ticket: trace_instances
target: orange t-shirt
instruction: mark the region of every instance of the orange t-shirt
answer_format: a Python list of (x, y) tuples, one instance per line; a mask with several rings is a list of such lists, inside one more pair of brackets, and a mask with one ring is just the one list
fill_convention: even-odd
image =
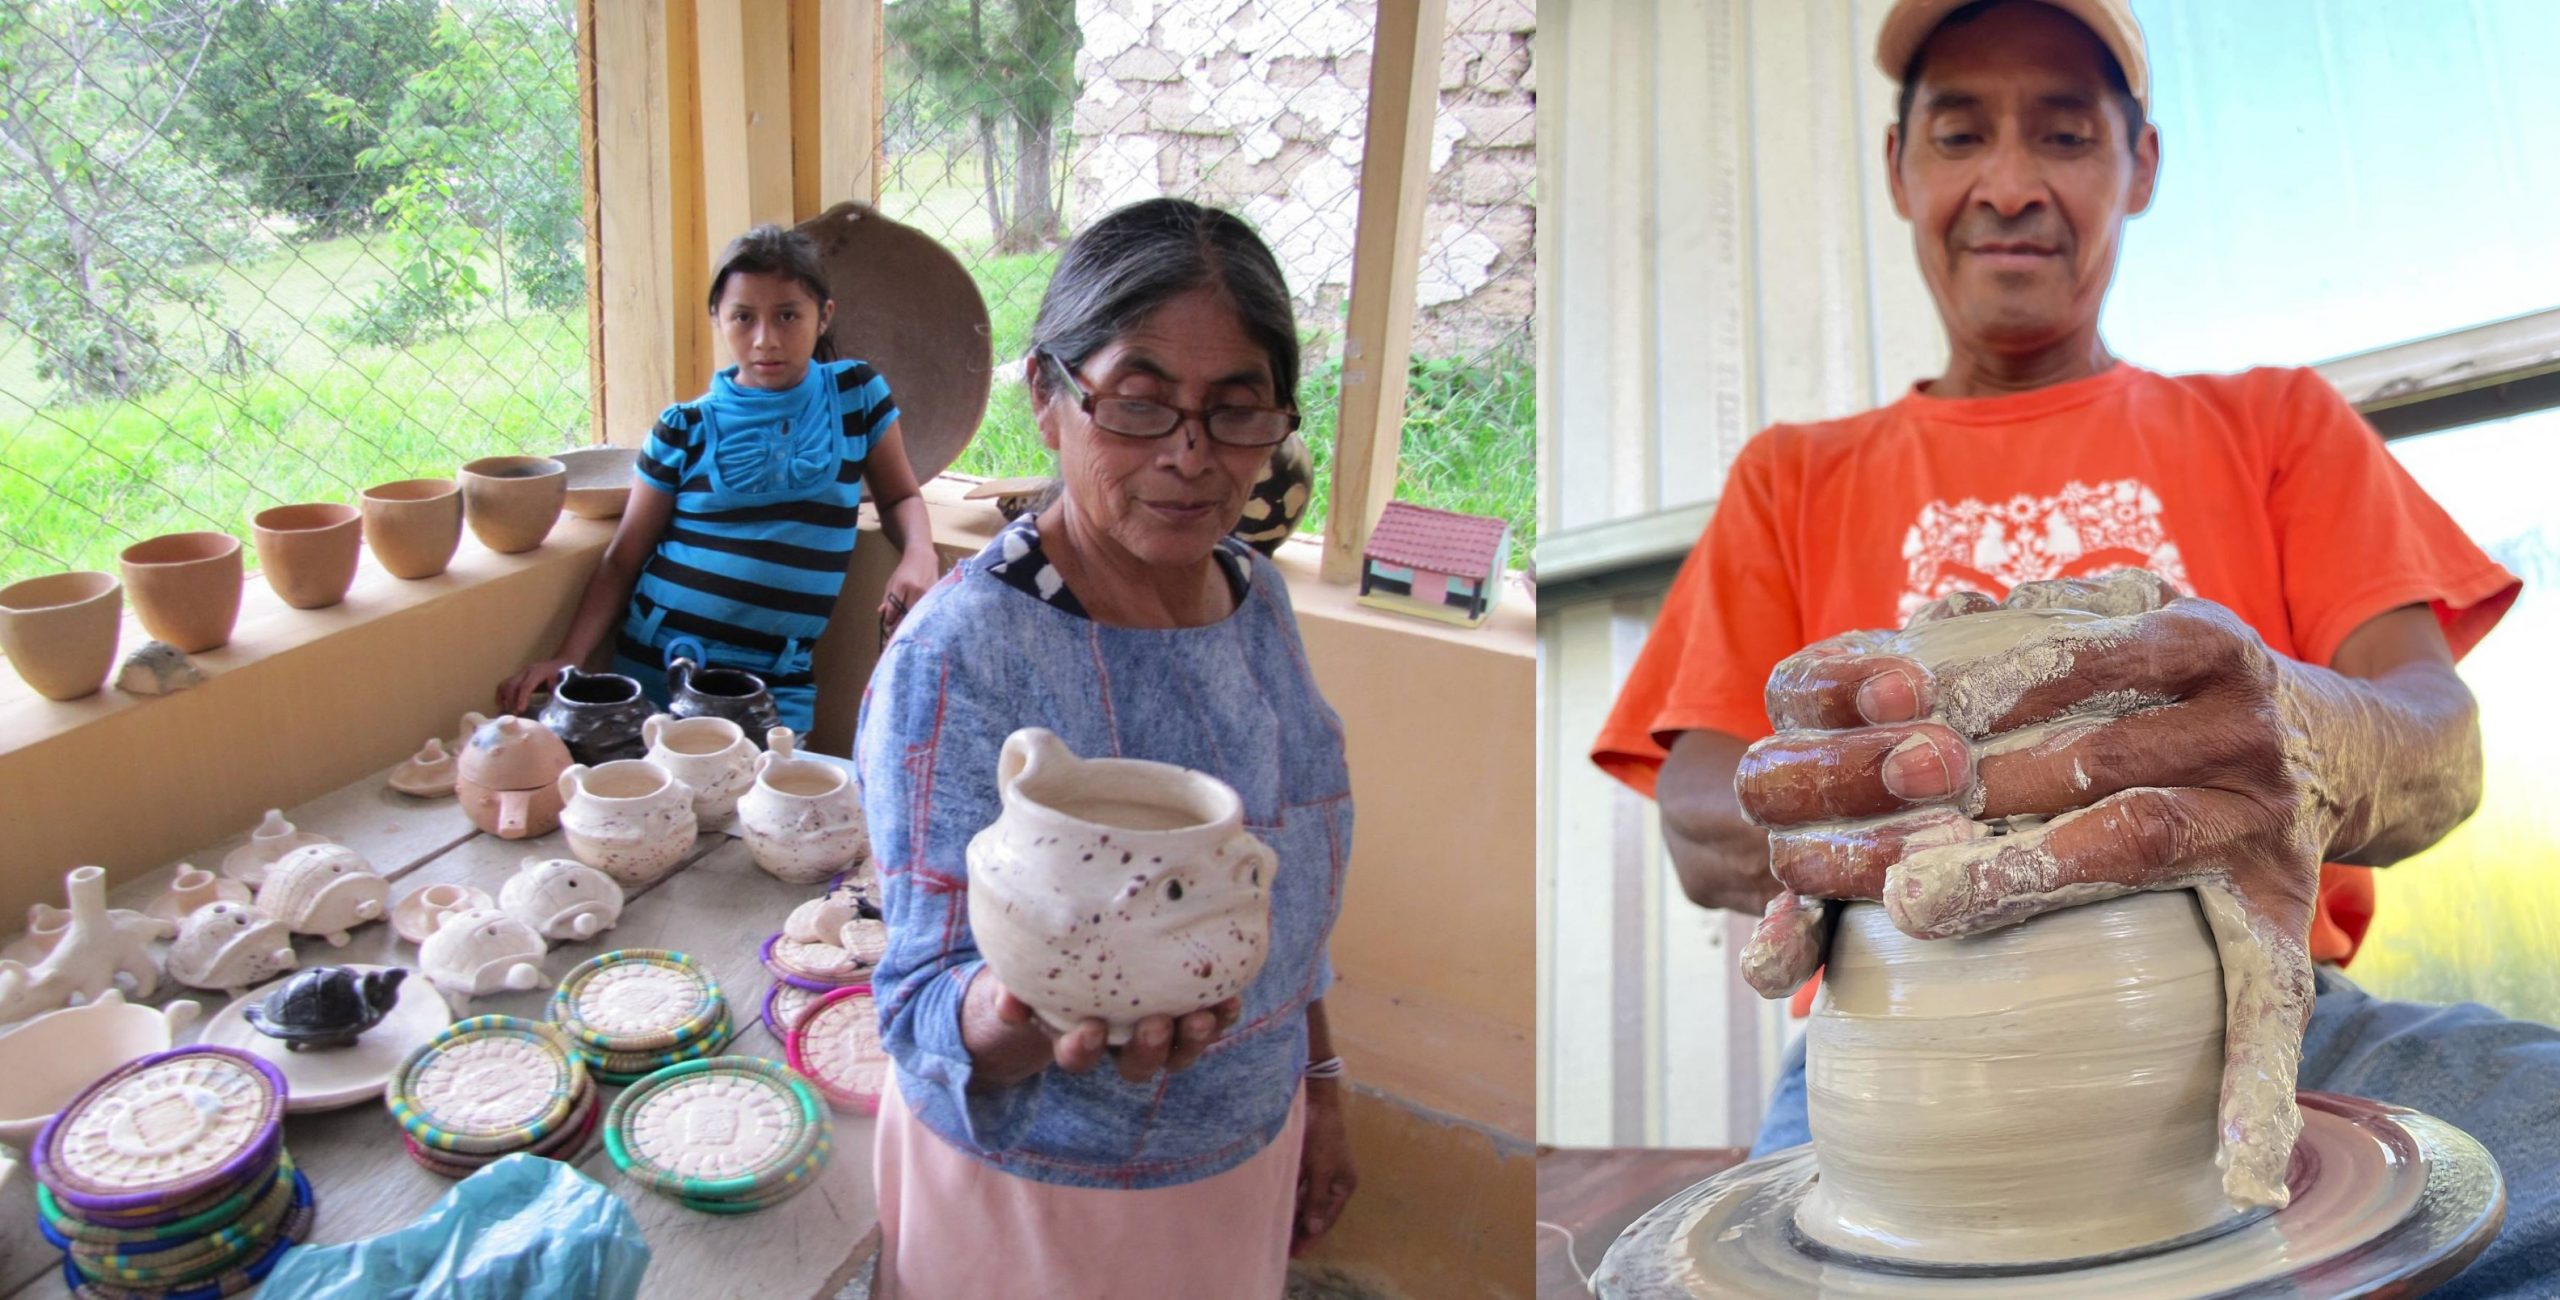
[[(1919, 605), (1960, 588), (2001, 596), (2016, 582), (2142, 566), (2184, 591), (2231, 607), (2278, 653), (2325, 666), (2351, 632), (2375, 616), (2409, 603), (2431, 603), (2458, 657), (2496, 623), (2522, 587), (2421, 490), (2338, 393), (2308, 369), (2259, 369), (2236, 375), (2166, 376), (2121, 364), (2100, 375), (2023, 394), (1983, 399), (1936, 399), (1917, 389), (1892, 405), (1843, 420), (1768, 428), (1741, 451), (1704, 537), (1688, 556), (1592, 752), (1602, 769), (1649, 797), (1670, 741), (1686, 729), (1715, 729), (1749, 741), (1769, 734), (1763, 695), (1772, 667), (1803, 645), (1850, 630), (1899, 627)], [(2345, 962), (2358, 946), (2374, 911), (2369, 868), (2325, 866), (2311, 944), (2315, 959)]]

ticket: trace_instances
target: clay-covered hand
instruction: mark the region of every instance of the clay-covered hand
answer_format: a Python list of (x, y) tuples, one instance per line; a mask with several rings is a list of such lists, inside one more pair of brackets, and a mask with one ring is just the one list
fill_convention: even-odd
[(535, 696), (558, 680), (561, 670), (577, 661), (564, 658), (548, 658), (532, 662), (501, 684), (496, 693), (495, 704), (501, 714), (521, 714), (529, 709)]
[(1307, 1080), (1305, 1121), (1291, 1247), (1293, 1257), (1312, 1245), (1334, 1225), (1359, 1183), (1343, 1115), (1340, 1080)]
[(1178, 1017), (1158, 1015), (1138, 1021), (1128, 1042), (1117, 1049), (1107, 1046), (1105, 1021), (1088, 1017), (1063, 1034), (1049, 1027), (990, 970), (981, 967), (966, 993), (962, 1015), (963, 1040), (972, 1053), (974, 1082), (995, 1088), (1020, 1083), (1052, 1064), (1070, 1073), (1086, 1073), (1109, 1059), (1128, 1083), (1142, 1082), (1158, 1073), (1185, 1070), (1240, 1018), (1241, 1000), (1234, 997)]

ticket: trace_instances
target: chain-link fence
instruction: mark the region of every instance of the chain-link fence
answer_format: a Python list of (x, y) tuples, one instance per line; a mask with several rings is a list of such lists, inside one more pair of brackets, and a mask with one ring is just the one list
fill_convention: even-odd
[(0, 581), (66, 568), (112, 568), (120, 548), (159, 533), (210, 528), (246, 536), (248, 515), (271, 504), (354, 499), (374, 482), (451, 472), (463, 459), (584, 441), (589, 427), (585, 255), (574, 12), (569, 0), (0, 0), (0, 549)]
[[(1241, 212), (1276, 250), (1295, 295), (1308, 358), (1301, 400), (1321, 491), (1304, 526), (1320, 529), (1334, 433), (1375, 29), (1375, 0), (898, 0), (886, 11), (890, 38), (882, 208), (947, 242), (972, 269), (989, 304), (1000, 376), (986, 424), (956, 469), (995, 477), (1050, 473), (1014, 370), (1062, 239), (1114, 207), (1164, 194)], [(1527, 543), (1534, 525), (1534, 81), (1529, 62), (1536, 18), (1531, 0), (1452, 0), (1443, 59), (1399, 495), (1412, 501), (1512, 519)]]

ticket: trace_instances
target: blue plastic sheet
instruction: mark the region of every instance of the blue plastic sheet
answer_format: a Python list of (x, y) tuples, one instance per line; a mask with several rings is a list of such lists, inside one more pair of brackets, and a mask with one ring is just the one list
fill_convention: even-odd
[[(446, 1300), (628, 1300), (637, 1293), (651, 1254), (629, 1209), (605, 1187), (566, 1164), (520, 1153), (501, 1159), (460, 1182), (418, 1220), (393, 1232), (351, 1244), (295, 1247), (280, 1260), (259, 1294), (269, 1300), (405, 1300), (415, 1296)], [(321, 1214), (327, 1214), (327, 1189), (320, 1190)]]

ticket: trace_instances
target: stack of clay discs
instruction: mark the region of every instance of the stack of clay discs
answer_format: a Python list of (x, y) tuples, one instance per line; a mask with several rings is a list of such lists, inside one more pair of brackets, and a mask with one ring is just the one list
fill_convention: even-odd
[(605, 1123), (605, 1145), (616, 1166), (654, 1191), (702, 1212), (733, 1214), (765, 1209), (796, 1194), (814, 1181), (832, 1156), (832, 1118), (815, 1088), (784, 1065), (762, 1057), (726, 1056), (678, 1063), (654, 1072), (630, 1086), (610, 1107)]
[(523, 1018), (491, 1015), (460, 1020), (411, 1053), (386, 1083), (386, 1102), (405, 1133), (404, 1147), (411, 1160), (433, 1173), (460, 1178), (509, 1154), (526, 1153), (571, 1161), (583, 1152), (597, 1125), (601, 1105), (597, 1088), (582, 1059), (555, 1027)]
[(622, 1086), (665, 1066), (716, 1055), (732, 1036), (728, 1010), (717, 981), (697, 961), (681, 951), (625, 948), (592, 957), (565, 975), (550, 1001), (549, 1017), (603, 1082)]
[(315, 1212), (311, 1188), (282, 1145), (286, 1084), (276, 1067), (247, 1053), (221, 1047), (189, 1047), (149, 1055), (123, 1065), (86, 1089), (42, 1128), (31, 1151), (42, 1235), (64, 1253), (64, 1282), (75, 1294), (97, 1297), (220, 1297), (253, 1287), (310, 1229)]
[(837, 989), (822, 996), (794, 1022), (785, 1039), (790, 1066), (808, 1079), (837, 1111), (876, 1114), (889, 1063), (881, 1038), (871, 988), (866, 984)]

